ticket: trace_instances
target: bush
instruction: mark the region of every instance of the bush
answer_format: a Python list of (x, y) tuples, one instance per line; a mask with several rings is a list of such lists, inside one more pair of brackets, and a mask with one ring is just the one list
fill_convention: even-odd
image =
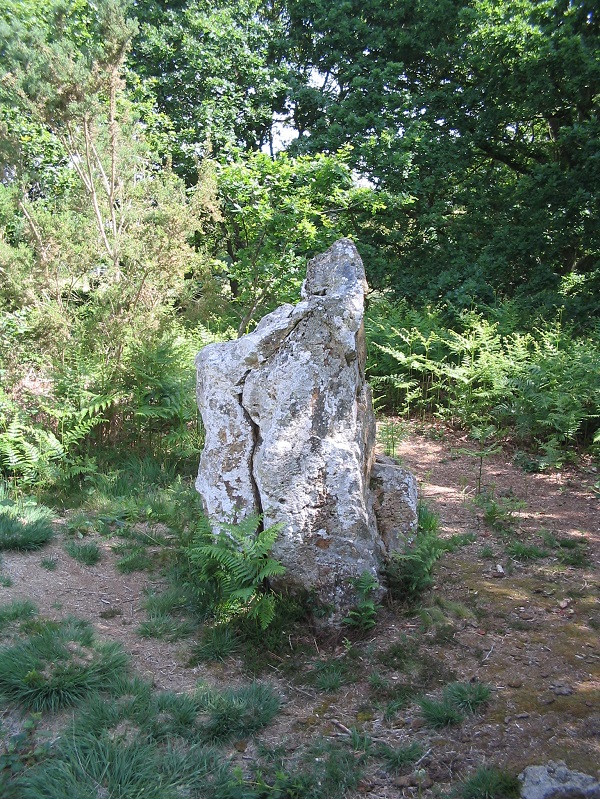
[(406, 414), (418, 411), (457, 421), (465, 428), (494, 424), (508, 429), (517, 440), (539, 449), (541, 466), (550, 465), (570, 456), (579, 445), (592, 445), (600, 440), (600, 383), (597, 378), (600, 368), (600, 338), (596, 332), (581, 339), (559, 321), (543, 323), (519, 333), (509, 324), (504, 331), (501, 309), (499, 321), (489, 321), (480, 313), (466, 312), (448, 329), (439, 312), (429, 310), (420, 312), (409, 309), (403, 303), (396, 306), (374, 303), (366, 325), (369, 342), (369, 375), (375, 389), (390, 405), (402, 405)]

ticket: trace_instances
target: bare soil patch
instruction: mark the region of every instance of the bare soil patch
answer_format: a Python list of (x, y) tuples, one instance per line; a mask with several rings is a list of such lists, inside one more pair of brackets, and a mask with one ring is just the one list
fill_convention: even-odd
[[(393, 776), (378, 765), (371, 765), (358, 793), (378, 799), (425, 794), (438, 795), (482, 765), (494, 765), (517, 773), (528, 765), (559, 759), (571, 767), (600, 777), (600, 517), (598, 513), (597, 475), (593, 466), (531, 475), (514, 466), (506, 452), (485, 459), (482, 480), (490, 498), (514, 500), (509, 530), (497, 531), (484, 522), (484, 508), (474, 506), (478, 467), (477, 459), (457, 451), (474, 446), (465, 436), (441, 427), (412, 425), (394, 453), (418, 478), (421, 496), (440, 516), (442, 537), (471, 535), (437, 563), (435, 589), (424, 597), (418, 613), (393, 605), (383, 608), (376, 627), (362, 638), (321, 640), (304, 632), (302, 642), (290, 637), (290, 652), (276, 655), (262, 678), (278, 685), (285, 703), (277, 721), (260, 736), (264, 745), (284, 745), (290, 754), (320, 735), (344, 739), (354, 727), (375, 741), (396, 746), (419, 741), (425, 753), (415, 769)], [(199, 680), (229, 684), (249, 681), (240, 658), (231, 658), (220, 664), (188, 666), (191, 640), (173, 643), (141, 638), (136, 629), (147, 616), (143, 607), (144, 591), (166, 587), (161, 577), (143, 572), (122, 575), (115, 570), (115, 556), (107, 539), (97, 539), (103, 550), (100, 564), (84, 567), (65, 554), (61, 535), (40, 553), (4, 553), (1, 574), (13, 582), (0, 588), (0, 604), (16, 598), (29, 598), (51, 619), (72, 615), (92, 622), (101, 637), (119, 641), (131, 655), (134, 668), (161, 690), (192, 691)], [(428, 681), (423, 693), (435, 697), (449, 680), (486, 683), (493, 689), (489, 705), (457, 726), (434, 731), (424, 723), (418, 704), (412, 703), (388, 720), (368, 678), (381, 667), (380, 654), (406, 639), (419, 649), (415, 656), (427, 663)], [(332, 692), (322, 691), (298, 672), (296, 650), (300, 642), (305, 648), (304, 661), (308, 674), (317, 660), (340, 658), (350, 650), (356, 667), (353, 679)], [(244, 740), (231, 748), (231, 755), (245, 767), (256, 752), (256, 742)], [(570, 540), (586, 554), (579, 566), (564, 562), (569, 549), (547, 543)], [(516, 543), (545, 550), (546, 556), (526, 560), (509, 548)], [(403, 682), (402, 669), (387, 669), (387, 680)], [(42, 566), (42, 558), (56, 558), (56, 567), (52, 572)]]

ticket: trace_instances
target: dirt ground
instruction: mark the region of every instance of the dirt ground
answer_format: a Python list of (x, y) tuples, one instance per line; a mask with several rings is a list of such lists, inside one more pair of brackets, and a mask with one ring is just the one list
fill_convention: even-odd
[[(356, 644), (363, 676), (330, 696), (288, 677), (283, 662), (264, 677), (278, 686), (284, 700), (283, 712), (261, 737), (266, 744), (285, 743), (290, 753), (319, 734), (342, 738), (355, 726), (375, 740), (397, 745), (419, 740), (424, 750), (416, 775), (391, 776), (373, 766), (358, 793), (377, 799), (439, 793), (481, 765), (490, 763), (517, 773), (528, 765), (563, 759), (569, 767), (600, 777), (600, 516), (598, 512), (598, 475), (593, 464), (545, 473), (527, 473), (514, 466), (506, 451), (484, 459), (481, 483), (488, 496), (513, 501), (510, 536), (484, 523), (482, 508), (474, 505), (479, 467), (478, 459), (458, 451), (474, 446), (465, 436), (445, 428), (412, 424), (395, 448), (395, 454), (418, 478), (421, 498), (439, 514), (442, 537), (471, 534), (464, 544), (445, 554), (435, 569), (436, 586), (417, 616), (392, 605), (382, 609), (377, 626)], [(40, 553), (4, 553), (1, 573), (13, 583), (0, 588), (0, 605), (16, 598), (31, 598), (45, 615), (58, 618), (70, 614), (91, 621), (101, 637), (119, 641), (131, 655), (135, 669), (160, 689), (191, 691), (199, 680), (217, 683), (247, 680), (237, 658), (213, 665), (187, 666), (190, 642), (169, 643), (140, 637), (135, 628), (147, 617), (142, 605), (146, 589), (161, 590), (161, 579), (144, 571), (123, 576), (115, 570), (110, 540), (99, 539), (104, 555), (98, 566), (82, 566), (64, 552), (60, 535)], [(376, 669), (374, 655), (405, 636), (418, 636), (420, 650), (455, 680), (487, 683), (493, 690), (488, 707), (459, 726), (433, 731), (425, 726), (416, 705), (409, 706), (390, 723), (369, 699), (368, 676)], [(583, 565), (564, 565), (558, 549), (546, 546), (552, 538), (586, 544)], [(511, 540), (545, 549), (548, 556), (527, 561), (506, 552)], [(315, 656), (343, 652), (343, 643), (314, 640)], [(244, 761), (253, 757), (255, 742), (232, 748), (232, 756)], [(42, 567), (42, 557), (58, 560), (54, 572)]]

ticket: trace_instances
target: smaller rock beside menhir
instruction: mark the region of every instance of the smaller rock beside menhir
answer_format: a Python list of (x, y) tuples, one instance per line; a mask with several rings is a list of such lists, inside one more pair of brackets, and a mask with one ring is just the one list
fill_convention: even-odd
[(282, 306), (263, 318), (252, 332), (235, 341), (208, 345), (197, 355), (197, 400), (207, 434), (196, 484), (208, 516), (213, 523), (238, 521), (254, 513), (262, 514), (265, 528), (280, 523), (283, 527), (272, 554), (287, 568), (283, 580), (287, 588), (311, 591), (324, 606), (331, 608), (331, 622), (339, 621), (356, 600), (353, 580), (367, 570), (384, 590), (381, 579), (386, 559), (415, 535), (417, 520), (415, 478), (391, 459), (375, 458), (375, 424), (370, 391), (365, 379), (364, 297), (367, 286), (362, 262), (353, 242), (344, 238), (309, 263), (299, 304)]
[(563, 761), (551, 761), (544, 765), (527, 767), (519, 776), (521, 784), (521, 799), (600, 799), (600, 782), (593, 776), (580, 772), (570, 770)]

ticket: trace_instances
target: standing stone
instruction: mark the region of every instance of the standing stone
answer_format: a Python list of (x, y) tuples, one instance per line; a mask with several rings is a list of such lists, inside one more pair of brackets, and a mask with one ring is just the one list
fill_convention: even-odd
[[(254, 331), (235, 341), (206, 346), (197, 357), (199, 406), (207, 433), (196, 486), (203, 499), (206, 512), (213, 521), (237, 521), (255, 512), (263, 514), (265, 528), (280, 522), (283, 528), (272, 552), (286, 568), (285, 585), (314, 591), (321, 602), (331, 607), (333, 620), (338, 620), (356, 599), (352, 580), (367, 571), (377, 578), (387, 553), (400, 548), (416, 524), (416, 502), (412, 506), (414, 478), (404, 471), (373, 475), (375, 424), (369, 388), (365, 380), (365, 348), (363, 312), (366, 283), (363, 265), (353, 242), (344, 238), (309, 263), (299, 305), (285, 305), (264, 317)], [(404, 498), (385, 498), (395, 478)], [(376, 512), (388, 518), (383, 537), (377, 527)], [(395, 503), (400, 512), (390, 521), (390, 505)], [(369, 486), (373, 476), (377, 485), (375, 496)], [(399, 469), (387, 463), (383, 472)]]

